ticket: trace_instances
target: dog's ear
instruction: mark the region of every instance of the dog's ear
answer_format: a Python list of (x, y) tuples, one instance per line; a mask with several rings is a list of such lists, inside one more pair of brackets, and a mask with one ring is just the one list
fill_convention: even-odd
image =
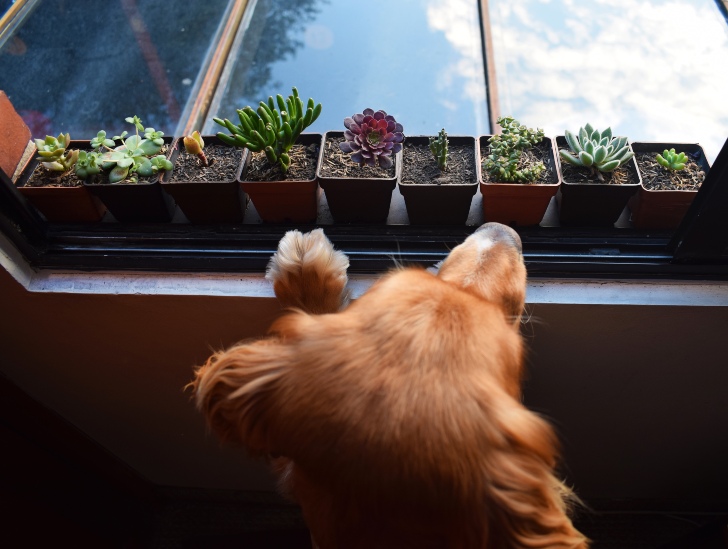
[(277, 447), (274, 427), (277, 421), (276, 391), (282, 377), (292, 366), (291, 354), (286, 344), (277, 336), (268, 339), (237, 345), (226, 351), (217, 353), (210, 357), (206, 364), (197, 369), (191, 385), (195, 393), (196, 404), (206, 417), (211, 430), (223, 441), (242, 444), (253, 454), (277, 454)]

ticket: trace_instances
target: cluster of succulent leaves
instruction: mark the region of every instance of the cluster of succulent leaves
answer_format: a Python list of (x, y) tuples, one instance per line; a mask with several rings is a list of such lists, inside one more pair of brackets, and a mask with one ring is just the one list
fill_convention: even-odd
[(628, 145), (626, 137), (613, 137), (611, 127), (601, 132), (593, 128), (590, 124), (585, 124), (576, 135), (566, 129), (565, 138), (571, 151), (559, 150), (559, 154), (564, 161), (576, 166), (588, 168), (597, 176), (599, 180), (603, 180), (602, 173), (611, 172), (624, 164), (634, 156)]
[(38, 154), (38, 159), (47, 170), (61, 174), (70, 171), (76, 163), (79, 155), (79, 150), (67, 150), (70, 143), (70, 136), (67, 132), (66, 134), (61, 134), (57, 137), (50, 136), (46, 136), (44, 140), (38, 139), (34, 139)]
[(497, 122), (502, 128), (502, 134), (492, 136), (489, 140), (490, 152), (482, 166), (494, 181), (526, 183), (535, 181), (545, 169), (544, 163), (540, 162), (528, 167), (521, 166), (522, 151), (541, 142), (544, 136), (543, 129), (531, 129), (521, 124), (511, 116), (498, 118)]
[(687, 156), (684, 152), (678, 153), (677, 154), (674, 148), (668, 150), (664, 150), (662, 154), (656, 154), (656, 160), (658, 164), (671, 171), (676, 171), (684, 169), (688, 160)]
[[(121, 135), (108, 139), (105, 131), (100, 131), (91, 143), (95, 153), (100, 154), (96, 159), (96, 163), (100, 162), (104, 170), (109, 172), (109, 183), (116, 183), (126, 180), (136, 182), (139, 176), (144, 177), (149, 177), (163, 170), (171, 170), (174, 166), (163, 154), (159, 154), (164, 144), (164, 133), (153, 128), (145, 128), (138, 116), (128, 117), (124, 120), (134, 125), (135, 133), (127, 137), (128, 132), (124, 131)], [(118, 140), (121, 144), (116, 146)]]
[(444, 128), (438, 133), (438, 137), (429, 137), (429, 148), (435, 159), (440, 170), (444, 171), (447, 167), (448, 156), (449, 152), (447, 135)]
[(223, 142), (231, 146), (245, 147), (254, 152), (264, 152), (270, 165), (278, 165), (283, 173), (287, 173), (291, 163), (289, 152), (303, 130), (314, 122), (323, 110), (321, 104), (315, 104), (312, 98), (309, 98), (305, 109), (297, 89), (293, 86), (292, 93), (285, 101), (279, 93), (274, 101), (272, 95), (267, 102), (261, 101), (256, 112), (250, 106), (236, 110), (241, 124), (236, 125), (227, 119), (213, 118), (216, 123), (226, 127), (232, 135), (221, 133), (216, 134)]
[(344, 134), (345, 140), (339, 144), (340, 150), (350, 155), (351, 160), (362, 166), (367, 165), (374, 168), (377, 164), (382, 168), (391, 168), (393, 164), (392, 155), (400, 151), (404, 140), (403, 127), (394, 117), (381, 110), (375, 111), (368, 107), (361, 113), (345, 118), (344, 123), (346, 130)]

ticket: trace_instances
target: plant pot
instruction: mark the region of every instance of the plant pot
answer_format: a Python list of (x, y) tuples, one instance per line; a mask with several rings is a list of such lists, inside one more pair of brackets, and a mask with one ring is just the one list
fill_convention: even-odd
[[(246, 148), (244, 156), (240, 186), (249, 196), (262, 220), (266, 222), (279, 223), (283, 222), (302, 223), (315, 223), (317, 216), (319, 191), (317, 176), (307, 180), (286, 179), (271, 181), (257, 181), (247, 180), (246, 176), (252, 155)], [(317, 145), (319, 150), (317, 157), (316, 175), (318, 171), (318, 163), (321, 157), (322, 135), (317, 133), (303, 133), (297, 139), (296, 144), (308, 147), (313, 144)]]
[[(213, 180), (204, 181), (185, 179), (175, 173), (177, 161), (184, 148), (183, 138), (179, 138), (174, 141), (168, 158), (175, 164), (175, 170), (165, 173), (161, 180), (162, 187), (174, 200), (191, 223), (200, 224), (229, 223), (242, 223), (247, 202), (247, 198), (240, 185), (238, 179), (243, 167), (243, 149), (230, 148), (237, 152), (237, 166), (232, 176), (225, 180), (219, 180), (212, 171)], [(206, 146), (208, 159), (215, 159), (210, 153), (211, 146), (217, 146), (228, 147), (216, 135), (202, 136)]]
[[(174, 214), (175, 204), (173, 198), (164, 191), (161, 184), (159, 174), (146, 180), (141, 180), (136, 183), (90, 183), (84, 182), (84, 186), (95, 196), (101, 200), (118, 222), (169, 222)], [(165, 143), (169, 146), (173, 138), (169, 137), (164, 137)]]
[(16, 181), (21, 170), (27, 163), (27, 159), (32, 158), (31, 152), (35, 154), (35, 147), (31, 139), (32, 135), (28, 127), (17, 112), (4, 91), (0, 90), (0, 144), (0, 170), (11, 180)]
[[(634, 158), (619, 169), (629, 170), (630, 178), (635, 183), (622, 184), (578, 183), (568, 181), (564, 175), (560, 160), (559, 164), (562, 177), (562, 183), (558, 195), (560, 224), (564, 226), (573, 226), (612, 227), (619, 218), (631, 197), (638, 192), (641, 180)], [(556, 147), (557, 151), (562, 148), (569, 149), (564, 136), (557, 136), (556, 141)], [(557, 152), (556, 157), (560, 158)]]
[[(19, 192), (50, 222), (97, 222), (101, 220), (106, 211), (104, 204), (85, 187), (82, 180), (78, 179), (78, 185), (71, 187), (49, 186), (34, 187), (29, 185), (40, 162), (36, 160), (34, 154), (29, 160), (16, 184)], [(70, 140), (69, 149), (90, 150), (90, 142), (86, 140)]]
[[(394, 160), (395, 174), (390, 177), (331, 177), (322, 175), (322, 165), (326, 157), (326, 150), (328, 142), (333, 139), (339, 139), (343, 137), (343, 131), (331, 131), (325, 133), (319, 161), (318, 174), (319, 183), (325, 193), (332, 216), (337, 223), (386, 223), (389, 212), (392, 193), (401, 174), (402, 152), (396, 153)], [(366, 174), (366, 167), (361, 171)]]
[[(650, 190), (645, 187), (643, 179), (637, 194), (630, 199), (629, 204), (633, 226), (640, 229), (675, 229), (679, 225), (697, 193), (697, 190)], [(674, 149), (678, 152), (684, 152), (698, 155), (696, 162), (707, 175), (710, 166), (703, 150), (699, 144), (675, 143), (636, 142), (631, 145), (635, 153), (661, 153), (666, 149)], [(637, 166), (641, 166), (638, 161)]]
[[(475, 138), (468, 136), (448, 136), (449, 147), (451, 152), (458, 149), (464, 149), (464, 153), (468, 160), (472, 162), (470, 177), (455, 182), (438, 184), (429, 181), (420, 183), (406, 183), (402, 181), (408, 172), (407, 147), (429, 145), (429, 136), (415, 136), (406, 138), (402, 155), (402, 164), (401, 175), (398, 183), (400, 192), (404, 198), (410, 224), (442, 224), (464, 225), (467, 220), (473, 196), (477, 189), (477, 170), (478, 156), (475, 146)], [(435, 159), (429, 154), (427, 161), (432, 164), (434, 173), (439, 176), (439, 171)]]
[[(485, 156), (480, 153), (480, 188), (483, 199), (483, 209), (485, 222), (496, 222), (513, 226), (532, 226), (539, 225), (543, 218), (552, 198), (559, 190), (561, 181), (560, 172), (555, 158), (554, 141), (548, 137), (544, 137), (541, 143), (535, 146), (547, 148), (544, 162), (547, 174), (546, 183), (541, 182), (528, 184), (503, 182), (491, 182), (484, 179), (482, 173), (482, 160)], [(479, 138), (479, 152), (489, 149), (488, 139), (492, 136), (486, 135)]]

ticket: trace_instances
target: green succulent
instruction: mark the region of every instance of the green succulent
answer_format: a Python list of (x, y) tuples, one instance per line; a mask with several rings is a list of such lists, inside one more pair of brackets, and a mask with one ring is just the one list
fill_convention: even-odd
[[(109, 172), (109, 183), (116, 183), (126, 180), (134, 182), (138, 181), (138, 176), (145, 177), (151, 176), (162, 170), (172, 170), (173, 164), (159, 153), (164, 145), (163, 132), (157, 131), (153, 128), (145, 128), (137, 115), (124, 119), (135, 126), (135, 133), (128, 137), (126, 131), (110, 140), (106, 139), (106, 133), (102, 131), (98, 133), (96, 138), (92, 142), (92, 146), (107, 150), (100, 155), (103, 169)], [(117, 141), (121, 141), (122, 145), (112, 148)], [(143, 132), (143, 137), (138, 134)]]
[(84, 151), (79, 151), (78, 159), (75, 166), (75, 173), (77, 177), (83, 180), (87, 180), (97, 175), (101, 172), (102, 165), (101, 167), (100, 153), (93, 151)]
[(279, 165), (284, 175), (290, 167), (290, 158), (288, 153), (303, 130), (314, 122), (320, 114), (322, 109), (321, 103), (317, 104), (310, 97), (305, 110), (297, 89), (293, 86), (292, 93), (286, 101), (279, 93), (274, 101), (272, 95), (267, 102), (261, 101), (256, 112), (250, 106), (236, 110), (241, 124), (236, 125), (227, 119), (213, 118), (216, 123), (227, 128), (232, 135), (227, 135), (221, 132), (216, 135), (225, 143), (231, 146), (245, 147), (254, 152), (264, 151), (270, 165)]
[(429, 137), (429, 148), (437, 162), (439, 169), (444, 171), (447, 167), (448, 156), (449, 152), (448, 147), (449, 141), (448, 143), (447, 135), (444, 128), (438, 133), (438, 137)]
[(593, 128), (589, 123), (587, 125), (580, 129), (577, 135), (567, 130), (565, 132), (565, 138), (571, 151), (559, 150), (559, 154), (564, 161), (576, 166), (589, 168), (599, 179), (603, 181), (602, 173), (611, 172), (623, 165), (634, 156), (628, 145), (626, 137), (613, 137), (611, 127), (601, 132)]
[(61, 174), (70, 171), (76, 163), (78, 158), (79, 150), (66, 150), (70, 142), (70, 136), (67, 132), (66, 134), (61, 134), (57, 137), (50, 136), (46, 136), (44, 140), (38, 139), (34, 139), (38, 154), (37, 158), (47, 170)]
[(671, 171), (676, 171), (684, 169), (688, 160), (685, 152), (677, 153), (673, 147), (672, 149), (663, 151), (662, 155), (658, 154), (656, 156), (656, 161), (665, 168)]
[(527, 183), (535, 181), (545, 169), (544, 163), (540, 162), (530, 167), (518, 167), (521, 163), (522, 151), (542, 141), (544, 134), (542, 129), (530, 129), (520, 123), (511, 116), (499, 118), (497, 122), (502, 128), (502, 134), (492, 136), (489, 140), (490, 152), (483, 164), (483, 168), (494, 181)]

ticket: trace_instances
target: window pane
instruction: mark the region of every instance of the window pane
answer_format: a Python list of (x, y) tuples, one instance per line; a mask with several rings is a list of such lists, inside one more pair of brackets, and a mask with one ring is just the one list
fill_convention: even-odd
[(702, 144), (710, 161), (714, 160), (728, 134), (728, 64), (728, 26), (715, 0), (587, 0), (489, 0), (501, 114), (511, 114), (527, 125), (543, 127), (548, 135), (563, 135), (565, 129), (576, 130), (588, 122), (600, 129), (611, 126), (617, 135), (627, 135), (631, 140), (697, 142)]
[(72, 138), (89, 139), (101, 129), (116, 132), (128, 127), (123, 118), (137, 114), (145, 124), (172, 134), (185, 107), (213, 38), (229, 4), (229, 0), (206, 0), (202, 2), (170, 2), (166, 0), (118, 0), (114, 1), (82, 0), (27, 1), (28, 14), (17, 32), (0, 45), (0, 84), (36, 136), (70, 131)]
[[(229, 72), (231, 78), (211, 108), (211, 115), (238, 120), (234, 111), (279, 93), (285, 97), (295, 85), (305, 100), (310, 96), (323, 105), (322, 115), (308, 131), (344, 130), (342, 119), (368, 107), (385, 110), (403, 124), (407, 135), (434, 134), (443, 126), (450, 134), (478, 135), (489, 131), (480, 23), (477, 2), (470, 0), (368, 0), (364, 3), (344, 0), (250, 0), (247, 29)], [(209, 120), (204, 131), (212, 134), (221, 128)]]

